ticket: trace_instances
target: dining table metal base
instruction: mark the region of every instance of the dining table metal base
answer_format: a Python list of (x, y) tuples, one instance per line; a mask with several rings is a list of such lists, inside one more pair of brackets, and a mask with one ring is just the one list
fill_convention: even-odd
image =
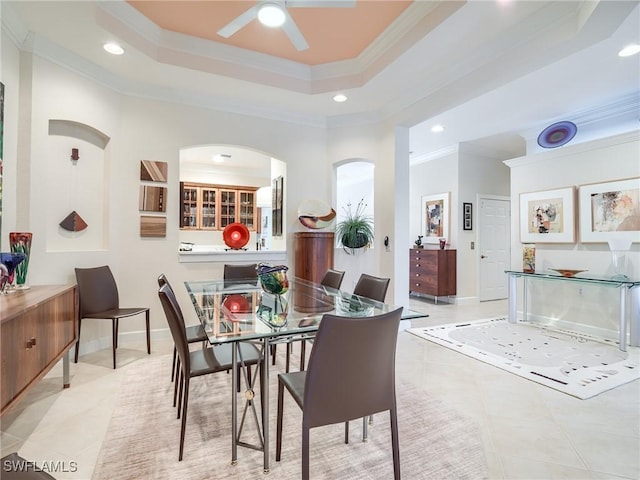
[[(269, 359), (270, 345), (269, 338), (264, 338), (261, 343), (260, 353), (261, 361), (259, 365), (260, 374), (249, 378), (248, 367), (244, 362), (239, 342), (234, 342), (234, 347), (232, 351), (232, 365), (240, 364), (240, 369), (232, 368), (232, 454), (231, 465), (237, 465), (238, 446), (264, 452), (264, 463), (263, 470), (265, 474), (269, 473), (269, 424), (268, 420), (269, 402)], [(241, 439), (248, 413), (253, 418), (258, 432), (258, 444), (246, 442)], [(242, 371), (242, 379), (245, 385), (244, 398), (244, 406), (241, 419), (238, 426), (238, 380), (238, 370)], [(259, 377), (261, 381), (260, 390), (261, 420), (258, 416), (255, 404), (256, 394), (256, 382)]]

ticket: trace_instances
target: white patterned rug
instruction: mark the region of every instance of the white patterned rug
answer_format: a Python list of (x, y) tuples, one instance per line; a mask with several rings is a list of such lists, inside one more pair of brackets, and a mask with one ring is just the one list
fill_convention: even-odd
[(417, 336), (546, 386), (581, 399), (586, 399), (640, 378), (640, 348), (629, 347), (627, 352), (620, 351), (615, 342), (566, 331), (553, 330), (523, 322), (512, 324), (503, 318), (472, 321), (460, 324), (449, 324), (430, 327), (414, 328), (406, 330)]

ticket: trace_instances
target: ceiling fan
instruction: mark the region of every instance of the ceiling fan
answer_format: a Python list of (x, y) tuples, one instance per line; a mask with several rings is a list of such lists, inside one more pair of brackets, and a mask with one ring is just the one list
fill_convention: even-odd
[(357, 0), (261, 0), (244, 12), (229, 23), (220, 29), (217, 33), (223, 37), (228, 38), (255, 19), (258, 18), (262, 24), (272, 27), (281, 27), (298, 51), (302, 51), (310, 48), (302, 33), (294, 22), (287, 9), (292, 8), (304, 7), (311, 8), (353, 8)]

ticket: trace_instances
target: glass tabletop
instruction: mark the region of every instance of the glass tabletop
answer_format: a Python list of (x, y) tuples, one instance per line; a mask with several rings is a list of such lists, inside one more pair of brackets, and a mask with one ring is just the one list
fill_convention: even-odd
[[(287, 291), (280, 296), (264, 292), (257, 279), (249, 279), (229, 281), (220, 280), (184, 282), (198, 316), (212, 344), (273, 337), (299, 335), (316, 331), (322, 318), (325, 313), (349, 317), (359, 317), (377, 315), (393, 311), (398, 307), (297, 278), (290, 278)], [(427, 316), (426, 314), (403, 308), (402, 316), (404, 320)]]
[(528, 272), (512, 270), (506, 270), (505, 273), (519, 277), (528, 277), (544, 279), (559, 279), (583, 283), (594, 283), (603, 285), (607, 285), (615, 287), (624, 285), (630, 288), (640, 286), (640, 280), (619, 276), (608, 276), (596, 274), (586, 271), (579, 271), (573, 275), (564, 275), (556, 271), (552, 271)]

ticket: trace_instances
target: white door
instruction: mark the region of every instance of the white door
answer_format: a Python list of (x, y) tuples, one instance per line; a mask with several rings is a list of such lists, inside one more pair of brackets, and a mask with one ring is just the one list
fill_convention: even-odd
[(480, 208), (478, 216), (479, 230), (478, 246), (480, 255), (479, 262), (479, 297), (480, 301), (494, 300), (507, 298), (507, 276), (505, 272), (510, 265), (510, 200), (503, 198), (492, 198), (480, 196), (479, 201)]

